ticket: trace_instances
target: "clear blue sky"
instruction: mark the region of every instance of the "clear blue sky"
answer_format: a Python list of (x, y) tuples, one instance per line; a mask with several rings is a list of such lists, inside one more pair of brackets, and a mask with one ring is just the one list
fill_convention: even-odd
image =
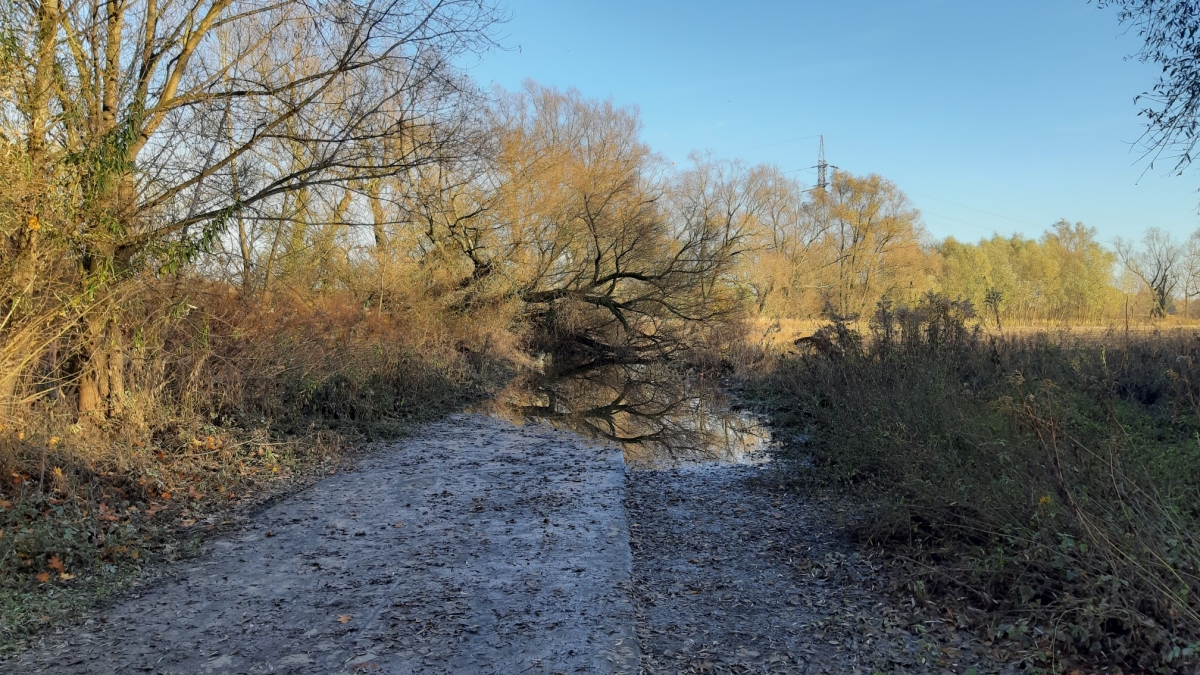
[[(996, 233), (1036, 235), (1060, 217), (1098, 227), (1102, 239), (1138, 237), (1146, 227), (1159, 226), (1183, 237), (1200, 227), (1200, 172), (1171, 176), (1165, 165), (1149, 170), (1134, 145), (1143, 130), (1133, 98), (1154, 84), (1156, 69), (1127, 58), (1139, 48), (1137, 36), (1118, 25), (1114, 13), (1082, 0), (843, 0), (825, 1), (506, 0), (511, 20), (501, 28), (503, 49), (465, 63), (477, 81), (516, 89), (525, 78), (640, 108), (648, 143), (671, 160), (683, 164), (692, 150), (710, 150), (718, 156), (776, 164), (787, 171), (815, 164), (818, 134), (825, 134), (828, 162), (855, 173), (878, 173), (896, 182), (922, 211), (931, 234), (973, 240)], [(814, 172), (799, 171), (806, 183), (815, 179)]]

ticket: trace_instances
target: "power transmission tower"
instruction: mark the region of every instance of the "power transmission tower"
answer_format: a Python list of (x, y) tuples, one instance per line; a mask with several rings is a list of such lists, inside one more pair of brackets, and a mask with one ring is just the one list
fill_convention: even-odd
[(816, 167), (818, 174), (816, 187), (823, 192), (828, 186), (827, 174), (828, 164), (825, 157), (824, 139), (822, 134), (820, 137), (820, 142), (818, 159)]

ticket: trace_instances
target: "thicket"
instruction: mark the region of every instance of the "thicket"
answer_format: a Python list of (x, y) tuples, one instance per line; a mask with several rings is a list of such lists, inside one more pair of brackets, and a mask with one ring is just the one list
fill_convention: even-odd
[(902, 557), (917, 596), (962, 599), (987, 612), (996, 638), (1020, 638), (1036, 644), (1049, 663), (1115, 663), (1127, 668), (1194, 669), (1200, 656), (1200, 362), (1200, 335), (1189, 331), (1136, 336), (1119, 333), (1082, 337), (1068, 333), (1002, 337), (978, 331), (972, 306), (930, 294), (912, 309), (878, 308), (865, 336), (838, 319), (798, 343), (800, 354), (782, 357), (751, 380), (752, 391), (769, 403), (778, 422), (807, 434), (812, 476), (822, 485), (845, 490), (870, 504), (871, 513), (857, 529), (864, 540)]
[(488, 49), (499, 10), (477, 1), (374, 3), (239, 2), (66, 4), (53, 1), (5, 5), (0, 12), (0, 352), (0, 609), (7, 638), (64, 612), (76, 588), (102, 586), (151, 555), (171, 555), (200, 528), (219, 525), (229, 504), (269, 491), (279, 478), (322, 472), (355, 440), (393, 433), (494, 390), (541, 351), (566, 350), (596, 361), (646, 361), (679, 353), (738, 327), (744, 306), (734, 264), (749, 245), (750, 225), (741, 210), (725, 208), (731, 184), (713, 165), (672, 171), (642, 142), (636, 111), (531, 84), (518, 92), (481, 92), (453, 64), (464, 53)]

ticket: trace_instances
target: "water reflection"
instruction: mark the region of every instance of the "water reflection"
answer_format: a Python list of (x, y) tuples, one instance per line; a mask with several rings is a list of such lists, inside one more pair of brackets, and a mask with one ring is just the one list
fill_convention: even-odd
[(712, 382), (697, 376), (687, 376), (666, 365), (583, 365), (520, 378), (483, 407), (488, 413), (521, 423), (527, 420), (546, 421), (558, 427), (621, 443), (627, 464), (634, 468), (649, 469), (700, 463), (762, 463), (769, 459), (770, 434), (765, 426), (746, 413), (732, 410), (728, 399)]

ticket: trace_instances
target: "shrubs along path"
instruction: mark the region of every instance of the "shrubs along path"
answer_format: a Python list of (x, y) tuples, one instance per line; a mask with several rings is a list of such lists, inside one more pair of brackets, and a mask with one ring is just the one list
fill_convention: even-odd
[(431, 426), (363, 463), (357, 471), (336, 475), (264, 511), (250, 526), (230, 537), (210, 542), (204, 555), (181, 564), (177, 573), (79, 627), (62, 629), (0, 667), (5, 672), (96, 673), (372, 672), (403, 673), (633, 672), (637, 661), (633, 611), (626, 590), (631, 561), (623, 505), (623, 466), (619, 451), (541, 427), (518, 427), (482, 416), (458, 415)]
[(807, 467), (796, 476), (864, 503), (866, 516), (856, 529), (861, 543), (897, 562), (916, 596), (982, 613), (979, 628), (997, 639), (1022, 641), (1052, 672), (1065, 662), (1086, 673), (1106, 667), (1127, 672), (1197, 672), (1200, 657), (1200, 335), (1192, 331), (1135, 335), (1125, 333), (988, 335), (975, 325), (969, 305), (930, 295), (915, 309), (879, 308), (864, 335), (840, 319), (797, 342), (798, 354), (774, 356), (747, 378), (749, 394), (764, 402), (777, 426), (806, 437)]

